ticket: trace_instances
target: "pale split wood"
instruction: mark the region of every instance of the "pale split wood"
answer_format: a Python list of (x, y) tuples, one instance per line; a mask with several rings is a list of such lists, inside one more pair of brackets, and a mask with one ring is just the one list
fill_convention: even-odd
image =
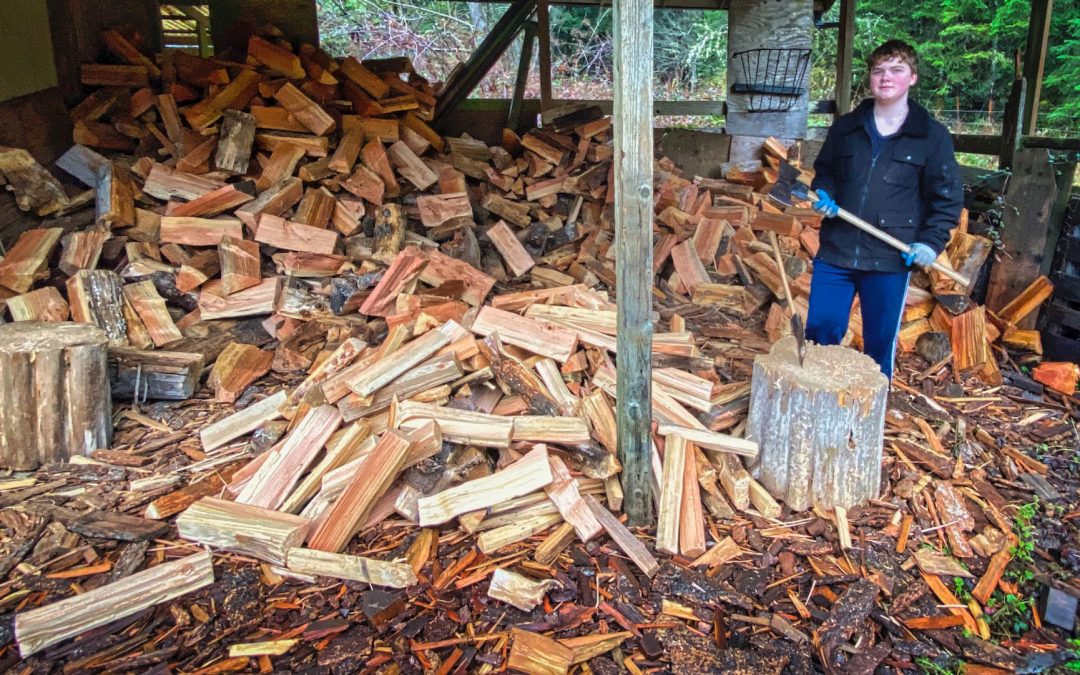
[(541, 581), (536, 581), (517, 573), (499, 567), (492, 574), (487, 593), (488, 597), (508, 603), (521, 610), (527, 612), (532, 610), (543, 601), (545, 594), (550, 590), (562, 588), (562, 584), (554, 579), (548, 579)]
[(114, 582), (40, 608), (15, 614), (14, 631), (21, 657), (25, 658), (47, 647), (92, 629), (132, 615), (145, 609), (208, 586), (215, 581), (210, 552), (204, 551), (181, 559), (155, 566)]
[(550, 357), (561, 363), (569, 359), (577, 347), (578, 337), (574, 332), (550, 322), (524, 317), (489, 306), (483, 306), (477, 316), (472, 326), (472, 331), (485, 337), (497, 332), (503, 342), (519, 347), (540, 355)]
[(208, 452), (218, 448), (237, 438), (253, 431), (266, 422), (275, 419), (281, 415), (280, 409), (286, 401), (287, 393), (282, 390), (202, 428), (199, 433), (203, 449)]
[(691, 428), (673, 424), (659, 424), (658, 433), (664, 436), (676, 435), (704, 449), (752, 458), (758, 456), (758, 446), (756, 442), (728, 435), (697, 428)]
[(226, 295), (221, 280), (213, 280), (203, 285), (199, 297), (199, 312), (202, 320), (234, 318), (264, 314), (269, 314), (274, 311), (278, 293), (279, 277), (269, 277), (263, 279), (258, 285)]
[(511, 646), (507, 666), (511, 669), (535, 675), (564, 675), (569, 672), (574, 660), (574, 650), (555, 640), (539, 634), (514, 627), (511, 631)]
[(182, 334), (175, 324), (168, 310), (164, 299), (159, 294), (152, 281), (143, 281), (125, 285), (123, 289), (123, 296), (131, 305), (134, 311), (145, 326), (155, 345), (159, 347), (182, 338)]
[(341, 423), (342, 419), (339, 411), (332, 406), (324, 405), (313, 409), (304, 417), (277, 449), (271, 451), (274, 460), (265, 463), (237, 497), (237, 502), (273, 509), (279, 508), (333, 433)]
[(733, 559), (741, 554), (741, 550), (736, 542), (730, 536), (725, 538), (699, 556), (691, 563), (691, 567), (695, 567), (704, 565), (711, 567), (721, 565)]
[(685, 438), (668, 434), (665, 438), (662, 476), (660, 482), (660, 495), (657, 514), (656, 550), (673, 555), (679, 554), (679, 538), (682, 513), (685, 468), (688, 447)]
[(631, 532), (609, 511), (603, 506), (592, 495), (585, 495), (583, 498), (614, 542), (648, 577), (654, 576), (659, 569), (659, 564), (640, 540)]
[(258, 227), (254, 236), (255, 241), (282, 249), (320, 254), (333, 254), (339, 238), (338, 232), (286, 220), (281, 217), (263, 213), (258, 219)]
[(544, 489), (550, 499), (556, 506), (565, 521), (573, 525), (580, 540), (586, 542), (596, 536), (603, 530), (602, 526), (582, 499), (577, 486), (563, 460), (557, 456), (550, 454), (549, 459), (553, 481)]
[(408, 564), (306, 548), (292, 548), (288, 553), (288, 569), (304, 574), (344, 579), (380, 586), (395, 588), (407, 588), (417, 583), (417, 576)]
[(379, 360), (348, 383), (349, 389), (359, 396), (368, 396), (435, 354), (440, 349), (451, 342), (451, 336), (461, 327), (451, 319), (436, 330), (432, 330), (404, 345), (392, 354)]
[(494, 245), (515, 277), (520, 277), (535, 266), (534, 260), (505, 222), (501, 220), (487, 230), (487, 235)]
[(683, 475), (683, 486), (680, 510), (679, 533), (679, 549), (682, 555), (691, 558), (696, 558), (705, 552), (705, 540), (704, 519), (697, 467), (697, 449), (692, 443), (688, 443), (685, 455), (685, 467)]
[(419, 501), (420, 513), (420, 526), (425, 527), (444, 523), (459, 515), (485, 508), (501, 502), (542, 488), (552, 482), (553, 478), (546, 447), (540, 444), (517, 461), (492, 475), (464, 483), (432, 496), (423, 498)]
[(281, 512), (298, 513), (319, 490), (325, 477), (331, 472), (367, 453), (374, 447), (375, 441), (371, 436), (371, 425), (364, 420), (350, 425), (340, 431), (328, 442), (326, 451), (320, 461), (304, 478), (280, 507)]
[(454, 443), (479, 445), (487, 447), (509, 447), (513, 431), (514, 418), (455, 409), (425, 403), (402, 401), (391, 406), (390, 423), (391, 428), (400, 428), (404, 431), (411, 432), (426, 424), (430, 420), (434, 420), (438, 423), (445, 440)]
[(201, 544), (250, 556), (278, 565), (284, 565), (290, 548), (301, 545), (308, 532), (310, 525), (309, 520), (294, 515), (211, 497), (204, 497), (187, 508), (176, 520), (178, 533), (181, 538)]

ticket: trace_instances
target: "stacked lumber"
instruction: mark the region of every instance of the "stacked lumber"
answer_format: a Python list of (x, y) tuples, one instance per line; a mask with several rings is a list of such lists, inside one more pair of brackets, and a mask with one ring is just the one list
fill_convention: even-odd
[[(98, 583), (115, 568), (127, 577), (146, 562), (210, 546), (231, 580), (170, 608), (169, 635), (120, 643), (91, 632), (43, 656), (66, 666), (132, 670), (167, 661), (185, 670), (376, 669), (399, 656), (432, 671), (503, 664), (529, 672), (562, 672), (621, 653), (625, 669), (738, 670), (748, 639), (771, 655), (754, 672), (780, 672), (792, 657), (768, 651), (764, 640), (820, 645), (822, 667), (872, 669), (891, 655), (899, 669), (913, 650), (878, 648), (913, 638), (871, 628), (882, 603), (911, 631), (939, 634), (959, 625), (982, 637), (981, 611), (1003, 580), (1012, 507), (1031, 492), (1053, 496), (1048, 467), (1022, 453), (1021, 420), (1050, 439), (1071, 433), (1058, 404), (1039, 413), (986, 385), (998, 366), (993, 344), (1028, 348), (1036, 342), (1018, 326), (1048, 294), (1041, 284), (995, 316), (945, 280), (915, 274), (903, 335), (910, 350), (924, 333), (942, 332), (972, 397), (1010, 415), (990, 422), (946, 395), (948, 360), (935, 359), (905, 409), (889, 415), (882, 497), (861, 509), (792, 513), (745, 470), (760, 449), (744, 437), (753, 360), (784, 334), (791, 310), (805, 313), (821, 218), (803, 204), (780, 209), (763, 198), (787, 147), (770, 141), (762, 162), (728, 166), (722, 179), (686, 178), (670, 159), (659, 160), (654, 179), (653, 496), (659, 512), (655, 539), (622, 523), (615, 408), (617, 361), (611, 119), (592, 106), (546, 112), (543, 127), (492, 147), (467, 136), (443, 139), (427, 125), (437, 92), (404, 59), (340, 60), (265, 32), (235, 59), (151, 58), (112, 36), (118, 61), (84, 69), (84, 84), (103, 83), (73, 112), (77, 144), (58, 165), (98, 193), (95, 224), (70, 240), (49, 224), (27, 233), (0, 263), (0, 285), (15, 298), (13, 318), (69, 316), (106, 332), (113, 391), (130, 392), (136, 404), (117, 413), (115, 443), (79, 464), (41, 467), (31, 484), (3, 485), (0, 502), (22, 508), (0, 523), (13, 545), (0, 561), (28, 611), (72, 589), (36, 586), (39, 570)], [(985, 260), (981, 242), (959, 227), (946, 254), (953, 266), (973, 276)], [(952, 574), (981, 574), (975, 608), (948, 597)], [(855, 550), (909, 557), (894, 566), (859, 565)], [(995, 652), (975, 660), (1018, 670), (1028, 666)], [(85, 499), (93, 517), (53, 504), (56, 499)], [(884, 603), (878, 592), (897, 580), (909, 591)], [(175, 540), (160, 540), (157, 519), (175, 524)], [(922, 366), (905, 355), (897, 382)], [(785, 275), (795, 293), (794, 308), (782, 301)], [(140, 409), (146, 397), (184, 400)], [(127, 544), (118, 552), (99, 543), (110, 536)], [(769, 235), (777, 235), (782, 264), (773, 258)], [(34, 636), (23, 652), (49, 648)], [(930, 557), (924, 543), (951, 552)], [(173, 597), (160, 581), (155, 598)]]

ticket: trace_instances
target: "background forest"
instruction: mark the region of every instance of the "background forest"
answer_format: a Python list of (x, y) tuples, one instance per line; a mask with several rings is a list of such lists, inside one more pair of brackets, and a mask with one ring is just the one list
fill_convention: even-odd
[[(895, 36), (916, 44), (920, 54), (920, 78), (915, 95), (956, 132), (991, 133), (999, 130), (1002, 113), (1025, 43), (1031, 0), (860, 0), (857, 7), (853, 87), (856, 101), (865, 93), (865, 57), (877, 44)], [(457, 63), (464, 61), (507, 7), (502, 4), (452, 2), (444, 0), (318, 0), (323, 43), (333, 52), (368, 57), (405, 54), (412, 57), (418, 71), (435, 80), (443, 80)], [(656, 10), (655, 21), (655, 98), (671, 100), (716, 100), (724, 98), (727, 30), (726, 11)], [(554, 93), (557, 98), (610, 98), (613, 49), (611, 8), (552, 6), (551, 11)], [(1040, 134), (1080, 135), (1080, 0), (1055, 1), (1038, 126)], [(831, 99), (835, 83), (836, 43), (839, 3), (822, 18), (815, 36), (811, 77), (811, 100)], [(519, 46), (515, 43), (474, 95), (482, 97), (508, 97), (512, 90)], [(722, 118), (685, 118), (671, 122), (700, 126), (719, 126)], [(528, 95), (539, 95), (535, 59)]]

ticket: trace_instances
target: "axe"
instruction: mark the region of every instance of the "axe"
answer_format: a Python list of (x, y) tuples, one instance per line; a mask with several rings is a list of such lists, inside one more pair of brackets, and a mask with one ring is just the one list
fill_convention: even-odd
[[(791, 206), (793, 196), (796, 200), (807, 200), (814, 204), (819, 200), (818, 195), (806, 185), (798, 180), (799, 171), (787, 162), (781, 162), (776, 183), (768, 194), (768, 198), (782, 206)], [(838, 217), (865, 232), (904, 253), (908, 253), (911, 247), (843, 208), (838, 208)], [(967, 289), (971, 281), (954, 270), (935, 261), (929, 267), (943, 274)]]

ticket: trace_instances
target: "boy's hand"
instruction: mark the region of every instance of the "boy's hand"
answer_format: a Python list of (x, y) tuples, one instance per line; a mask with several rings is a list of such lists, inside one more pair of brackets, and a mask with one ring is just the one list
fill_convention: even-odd
[(937, 256), (933, 249), (926, 244), (920, 242), (911, 244), (909, 251), (902, 256), (909, 267), (913, 264), (923, 267), (928, 267), (934, 262)]
[(835, 217), (839, 211), (839, 206), (831, 196), (824, 190), (817, 190), (816, 193), (819, 199), (812, 205), (815, 210), (829, 217)]

